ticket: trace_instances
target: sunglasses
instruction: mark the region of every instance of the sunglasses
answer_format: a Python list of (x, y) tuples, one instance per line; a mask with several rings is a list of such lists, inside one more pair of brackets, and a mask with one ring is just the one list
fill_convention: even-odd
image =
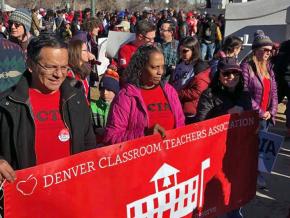
[(236, 77), (236, 76), (240, 76), (240, 72), (235, 70), (230, 70), (228, 71), (221, 71), (221, 75), (222, 73), (223, 77), (227, 78), (230, 77), (231, 74)]
[(18, 27), (22, 26), (22, 24), (17, 22), (9, 21), (9, 26), (12, 27), (14, 23), (15, 28), (20, 28)]
[(189, 49), (182, 49), (182, 51), (180, 51), (184, 54), (185, 54), (191, 50)]
[(262, 49), (261, 50), (261, 51), (266, 52), (267, 52), (271, 53), (272, 51), (272, 49), (264, 48)]

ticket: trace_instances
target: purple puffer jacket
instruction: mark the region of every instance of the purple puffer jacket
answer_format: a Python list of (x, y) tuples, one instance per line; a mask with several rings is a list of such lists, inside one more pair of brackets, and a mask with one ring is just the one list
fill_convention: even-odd
[[(261, 108), (261, 103), (264, 89), (262, 79), (256, 72), (254, 63), (252, 62), (246, 62), (241, 65), (241, 66), (243, 73), (245, 89), (247, 89), (249, 92), (251, 96), (253, 110), (257, 110), (259, 113), (259, 117), (262, 118), (262, 117), (265, 112)], [(271, 83), (269, 100), (268, 107), (267, 111), (268, 110), (272, 116), (271, 119), (274, 125), (275, 121), (275, 117), (277, 112), (278, 106), (277, 85), (276, 86), (275, 75), (269, 64), (268, 68), (268, 71), (270, 74)]]
[[(122, 88), (113, 101), (111, 106), (108, 118), (107, 125), (105, 132), (103, 143), (108, 145), (130, 140), (138, 138), (144, 136), (144, 131), (146, 127), (148, 127), (149, 122), (147, 109), (144, 102), (141, 94), (141, 90), (133, 85), (129, 84)], [(184, 126), (184, 116), (180, 102), (177, 93), (174, 88), (170, 85), (166, 83), (165, 85), (160, 85), (163, 89), (166, 96), (175, 119), (175, 128), (179, 127)]]

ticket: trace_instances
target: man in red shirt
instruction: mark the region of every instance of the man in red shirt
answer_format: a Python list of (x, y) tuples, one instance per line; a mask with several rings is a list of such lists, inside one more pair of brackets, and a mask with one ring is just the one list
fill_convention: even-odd
[(68, 54), (67, 45), (54, 36), (50, 35), (41, 35), (40, 37), (32, 39), (28, 47), (28, 58), (27, 62), (28, 68), (17, 85), (6, 92), (7, 94), (0, 99), (0, 177), (1, 182), (5, 179), (10, 182), (15, 180), (15, 174), (14, 170), (22, 169), (58, 159), (96, 147), (96, 139), (93, 130), (91, 114), (82, 90), (81, 84), (76, 80), (67, 78), (68, 64)]
[(128, 65), (131, 58), (136, 51), (139, 47), (145, 44), (153, 44), (156, 34), (156, 29), (155, 25), (150, 22), (146, 20), (140, 20), (136, 25), (136, 36), (135, 40), (124, 45), (119, 49), (118, 56), (118, 71), (119, 73), (123, 71), (127, 66)]

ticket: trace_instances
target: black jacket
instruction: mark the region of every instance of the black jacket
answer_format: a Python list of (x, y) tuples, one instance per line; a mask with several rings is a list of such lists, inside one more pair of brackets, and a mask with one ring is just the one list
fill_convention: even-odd
[(216, 37), (216, 31), (217, 27), (215, 23), (213, 22), (208, 21), (208, 22), (201, 23), (199, 26), (198, 35), (198, 37), (201, 43), (207, 43), (205, 44), (215, 43)]
[[(33, 166), (36, 164), (35, 147), (35, 126), (29, 98), (29, 84), (31, 80), (31, 74), (25, 71), (24, 75), (16, 86), (12, 88), (0, 97), (0, 159), (4, 159), (16, 170)], [(97, 147), (96, 146), (96, 140), (92, 126), (92, 120), (91, 113), (86, 101), (85, 96), (81, 88), (81, 84), (75, 80), (67, 78), (61, 86), (60, 90), (61, 94), (60, 107), (60, 111), (64, 122), (70, 133), (70, 142), (71, 147), (70, 153), (74, 154)]]
[(249, 92), (241, 90), (233, 93), (228, 92), (226, 88), (220, 85), (214, 87), (212, 86), (205, 91), (204, 91), (199, 100), (196, 117), (195, 118), (195, 122), (197, 122), (208, 119), (216, 117), (227, 114), (229, 109), (235, 106), (243, 107), (244, 110), (251, 110), (252, 108), (251, 100)]

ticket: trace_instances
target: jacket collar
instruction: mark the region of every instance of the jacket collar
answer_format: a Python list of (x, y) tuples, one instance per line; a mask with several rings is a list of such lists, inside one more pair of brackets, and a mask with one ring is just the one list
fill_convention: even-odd
[[(27, 70), (26, 70), (23, 75), (19, 82), (16, 86), (12, 88), (12, 90), (10, 94), (11, 97), (16, 100), (25, 103), (27, 103), (29, 98), (29, 89), (31, 82), (32, 78), (31, 73)], [(68, 78), (66, 78), (62, 84), (60, 88), (61, 96), (63, 100), (66, 100), (77, 93), (77, 90), (81, 88), (81, 83), (74, 79)]]
[[(141, 89), (138, 87), (132, 84), (129, 83), (125, 85), (126, 95), (133, 97), (141, 97)], [(165, 85), (165, 81), (162, 80), (160, 83), (161, 88), (164, 89)]]

